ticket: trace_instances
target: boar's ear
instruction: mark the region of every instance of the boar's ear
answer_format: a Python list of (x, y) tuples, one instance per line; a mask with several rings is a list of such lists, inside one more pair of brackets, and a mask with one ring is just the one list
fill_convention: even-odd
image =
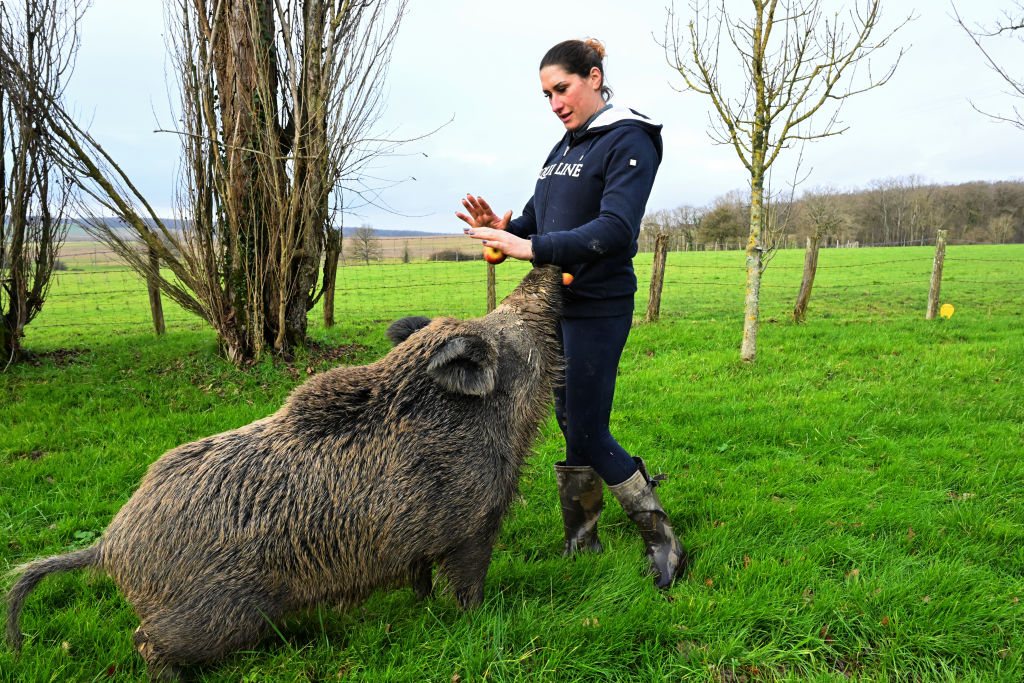
[(474, 335), (460, 335), (449, 339), (434, 352), (429, 363), (427, 371), (442, 387), (451, 392), (477, 396), (483, 396), (494, 390), (497, 361), (495, 349), (481, 337)]
[(394, 321), (388, 327), (385, 332), (386, 336), (396, 345), (404, 341), (413, 333), (424, 327), (430, 323), (432, 319), (422, 316), (409, 316)]

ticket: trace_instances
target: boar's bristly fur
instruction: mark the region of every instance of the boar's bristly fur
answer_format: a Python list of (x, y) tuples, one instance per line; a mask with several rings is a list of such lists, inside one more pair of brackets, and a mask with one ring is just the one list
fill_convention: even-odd
[(7, 635), (14, 648), (20, 648), (19, 614), (28, 593), (49, 572), (92, 566), (109, 573), (141, 621), (133, 639), (152, 677), (175, 679), (181, 665), (209, 662), (259, 640), (284, 613), (319, 604), (352, 604), (378, 588), (411, 584), (421, 598), (431, 592), (433, 566), (437, 564), (462, 608), (480, 604), (495, 537), (518, 486), (520, 472), (549, 406), (551, 386), (560, 373), (556, 328), (562, 294), (558, 269), (535, 268), (495, 311), (479, 319), (421, 318), (392, 326), (394, 348), (382, 359), (367, 366), (334, 368), (300, 385), (276, 413), (244, 427), (172, 449), (153, 463), (134, 494), (115, 516), (100, 540), (90, 548), (28, 563), (8, 595)]

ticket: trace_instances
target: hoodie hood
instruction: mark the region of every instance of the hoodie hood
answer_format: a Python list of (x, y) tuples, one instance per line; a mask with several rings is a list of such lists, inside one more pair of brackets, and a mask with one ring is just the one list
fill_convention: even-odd
[(588, 124), (584, 130), (576, 132), (568, 132), (567, 134), (570, 144), (574, 145), (592, 135), (596, 135), (619, 126), (636, 126), (646, 131), (656, 146), (659, 163), (662, 159), (663, 147), (660, 133), (663, 125), (629, 107), (615, 105), (611, 105), (600, 111)]

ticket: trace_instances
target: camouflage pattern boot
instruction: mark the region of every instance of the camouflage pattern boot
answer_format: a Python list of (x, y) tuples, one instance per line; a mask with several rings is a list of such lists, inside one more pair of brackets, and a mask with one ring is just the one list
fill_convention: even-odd
[(562, 555), (567, 556), (577, 552), (601, 552), (603, 548), (597, 536), (597, 525), (603, 506), (603, 480), (590, 466), (567, 466), (563, 461), (554, 465), (563, 520), (565, 543)]
[(689, 557), (674, 532), (654, 490), (664, 477), (664, 474), (652, 479), (648, 474), (642, 458), (634, 457), (639, 469), (627, 481), (608, 487), (631, 520), (637, 525), (646, 547), (646, 553), (655, 585), (662, 590), (668, 588), (676, 578), (684, 573), (689, 564)]

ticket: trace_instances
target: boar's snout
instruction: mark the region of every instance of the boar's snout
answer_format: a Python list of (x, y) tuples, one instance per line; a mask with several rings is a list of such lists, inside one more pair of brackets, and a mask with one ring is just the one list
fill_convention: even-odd
[(561, 269), (554, 266), (536, 267), (528, 273), (517, 287), (493, 313), (498, 314), (509, 310), (537, 331), (545, 335), (554, 333), (554, 328), (562, 309), (563, 288), (561, 278)]

